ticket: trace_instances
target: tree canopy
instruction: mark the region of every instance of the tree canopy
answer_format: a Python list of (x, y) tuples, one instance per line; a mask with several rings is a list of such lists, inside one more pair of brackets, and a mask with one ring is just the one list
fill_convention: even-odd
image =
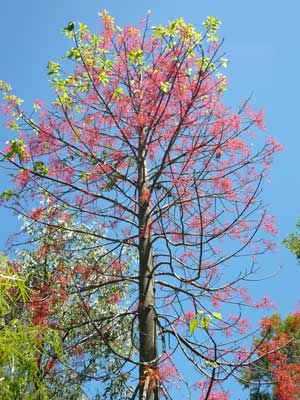
[[(114, 254), (107, 255), (106, 250), (97, 237), (92, 235), (93, 225), (78, 225), (68, 218), (64, 219), (64, 229), (54, 228), (43, 224), (41, 215), (40, 222), (25, 220), (23, 230), (32, 244), (30, 249), (18, 249), (16, 262), (24, 275), (28, 277), (27, 282), (33, 293), (27, 305), (28, 315), (33, 325), (44, 327), (48, 326), (57, 331), (61, 344), (61, 357), (53, 356), (50, 369), (41, 368), (43, 375), (43, 383), (47, 388), (47, 395), (52, 399), (85, 397), (85, 388), (92, 376), (101, 382), (101, 398), (114, 399), (121, 391), (125, 396), (127, 376), (119, 372), (122, 364), (118, 358), (114, 357), (114, 351), (125, 355), (130, 339), (128, 332), (130, 328), (129, 321), (126, 317), (126, 309), (120, 304), (126, 300), (128, 285), (118, 286), (118, 280), (114, 285), (107, 279), (114, 279), (114, 275), (119, 273), (118, 265), (114, 271), (113, 265), (115, 261)], [(48, 205), (47, 216), (57, 212), (57, 207)], [(113, 316), (122, 314), (123, 311), (125, 317), (116, 322)], [(123, 273), (128, 268), (124, 264)]]
[(295, 255), (298, 262), (300, 262), (300, 232), (299, 234), (300, 226), (300, 218), (297, 218), (296, 224), (296, 228), (297, 232), (291, 233), (283, 240), (283, 244), (291, 251), (291, 253)]
[(1, 256), (0, 261), (0, 353), (0, 395), (3, 400), (16, 399), (22, 398), (27, 400), (41, 399), (45, 400), (48, 399), (47, 390), (41, 375), (42, 370), (47, 371), (50, 367), (53, 358), (59, 358), (62, 354), (62, 350), (60, 338), (57, 332), (48, 326), (39, 326), (32, 324), (28, 314), (21, 318), (21, 313), (24, 313), (31, 299), (32, 293), (25, 280), (17, 272), (16, 264), (9, 262), (5, 256)]
[(297, 311), (289, 315), (283, 320), (279, 314), (274, 314), (261, 320), (261, 337), (255, 340), (254, 345), (256, 346), (260, 343), (257, 349), (258, 360), (252, 364), (249, 370), (245, 372), (244, 379), (248, 382), (245, 386), (250, 388), (250, 399), (265, 400), (283, 400), (296, 399), (300, 398), (300, 340), (300, 313)]
[[(250, 399), (263, 400), (283, 400), (296, 399), (300, 398), (300, 340), (300, 314), (298, 309), (295, 312), (291, 313), (284, 319), (278, 314), (263, 318), (260, 322), (260, 338), (254, 339), (254, 344), (258, 358), (244, 374), (243, 381), (245, 387), (250, 388)], [(298, 233), (290, 233), (282, 242), (296, 257), (299, 262), (300, 237)], [(297, 218), (296, 227), (299, 231), (299, 219)]]

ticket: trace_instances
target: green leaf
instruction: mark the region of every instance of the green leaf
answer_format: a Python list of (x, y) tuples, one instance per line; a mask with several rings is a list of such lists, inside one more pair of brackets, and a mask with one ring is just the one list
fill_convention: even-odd
[(198, 326), (199, 324), (199, 321), (196, 319), (192, 320), (191, 319), (189, 326), (189, 330), (192, 335)]
[(48, 173), (48, 169), (44, 163), (45, 162), (40, 161), (36, 161), (34, 164), (34, 171), (41, 175), (43, 175), (43, 176), (47, 174)]
[(217, 312), (213, 312), (212, 315), (213, 317), (219, 320), (222, 320), (222, 315), (221, 314)]
[(0, 91), (9, 92), (11, 90), (11, 86), (6, 82), (2, 80), (0, 80)]
[(81, 176), (82, 179), (87, 180), (91, 177), (91, 173), (85, 172), (81, 172), (80, 176)]
[(10, 189), (8, 190), (7, 190), (1, 193), (0, 196), (1, 199), (9, 200), (10, 198), (14, 196), (17, 197), (16, 193), (12, 190)]
[(167, 33), (167, 29), (166, 29), (161, 25), (157, 26), (152, 26), (151, 28), (153, 31), (153, 37), (156, 38), (160, 38), (162, 39)]
[(14, 139), (10, 141), (10, 148), (6, 155), (5, 154), (5, 159), (13, 158), (16, 155), (18, 155), (21, 160), (25, 155), (25, 149), (24, 151), (25, 144), (23, 140), (21, 139)]
[(211, 320), (212, 319), (208, 316), (204, 317), (202, 317), (200, 321), (201, 325), (201, 326), (203, 329), (207, 329), (209, 327)]
[(123, 88), (119, 87), (117, 87), (114, 91), (112, 95), (112, 99), (121, 100), (121, 99), (123, 92)]
[(282, 241), (282, 244), (295, 255), (297, 260), (300, 262), (300, 235), (297, 233), (290, 233), (287, 238)]
[(20, 98), (17, 97), (17, 96), (5, 93), (3, 96), (4, 99), (9, 101), (17, 105), (21, 105), (22, 104), (24, 100)]
[(168, 93), (171, 85), (170, 84), (169, 82), (161, 82), (160, 84), (160, 88), (164, 93)]
[(60, 66), (61, 65), (57, 63), (52, 61), (49, 61), (47, 67), (49, 70), (48, 75), (51, 76), (55, 74), (59, 74)]
[(204, 21), (204, 25), (207, 30), (207, 40), (210, 41), (218, 41), (218, 37), (216, 34), (216, 32), (219, 27), (221, 23), (221, 21), (216, 18), (212, 16), (208, 16), (205, 22)]
[(75, 47), (72, 48), (68, 51), (66, 55), (68, 59), (73, 59), (77, 60), (81, 58), (79, 49)]
[[(79, 33), (82, 34), (87, 33), (88, 31), (88, 26), (85, 24), (79, 22)], [(73, 30), (74, 28), (74, 23), (73, 25)]]
[(219, 366), (218, 365), (216, 362), (212, 361), (206, 361), (205, 364), (206, 367), (211, 367), (215, 368)]
[(214, 34), (220, 25), (221, 23), (221, 21), (216, 18), (212, 16), (208, 16), (204, 23), (205, 28), (213, 34)]
[(106, 86), (109, 81), (109, 77), (105, 72), (101, 72), (98, 76), (98, 77), (100, 81), (103, 85), (104, 86)]
[(144, 54), (142, 50), (140, 49), (135, 49), (137, 50), (133, 50), (129, 52), (128, 53), (128, 58), (131, 64), (136, 64), (134, 65), (141, 66), (144, 62)]

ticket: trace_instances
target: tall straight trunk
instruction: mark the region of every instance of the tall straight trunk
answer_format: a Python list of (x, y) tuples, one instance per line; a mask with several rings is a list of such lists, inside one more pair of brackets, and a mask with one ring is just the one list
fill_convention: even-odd
[(149, 199), (144, 194), (148, 192), (149, 183), (147, 173), (147, 167), (145, 157), (145, 149), (141, 143), (139, 155), (140, 156), (139, 163), (139, 310), (139, 344), (140, 360), (141, 364), (139, 370), (140, 387), (139, 396), (140, 400), (159, 400), (160, 396), (159, 383), (158, 379), (149, 379), (149, 373), (157, 368), (157, 358), (158, 354), (157, 347), (157, 336), (155, 306), (155, 291), (154, 276), (153, 253), (151, 232), (149, 228), (150, 219), (149, 210)]

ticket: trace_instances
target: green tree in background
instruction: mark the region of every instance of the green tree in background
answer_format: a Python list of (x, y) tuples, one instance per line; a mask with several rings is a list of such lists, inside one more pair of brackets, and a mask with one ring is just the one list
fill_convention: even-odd
[[(254, 341), (254, 345), (258, 347), (256, 354), (260, 357), (245, 374), (244, 379), (250, 383), (245, 383), (245, 387), (250, 388), (250, 400), (292, 400), (300, 399), (300, 313), (297, 311), (283, 319), (279, 314), (275, 314), (268, 318), (264, 318), (260, 323), (262, 328), (260, 338)], [(295, 255), (298, 262), (300, 261), (300, 234), (298, 232), (289, 234), (282, 243)], [(296, 224), (297, 231), (300, 231), (300, 221), (298, 217)]]
[[(122, 393), (125, 399), (127, 391), (126, 387), (127, 375), (120, 373), (122, 362), (114, 354), (126, 354), (131, 342), (129, 321), (126, 317), (125, 306), (128, 287), (125, 283), (120, 287), (118, 283), (118, 274), (126, 274), (127, 266), (119, 263), (114, 253), (108, 254), (98, 238), (93, 232), (94, 228), (90, 225), (76, 224), (66, 215), (59, 215), (65, 229), (53, 228), (47, 224), (58, 211), (56, 207), (47, 204), (47, 213), (39, 216), (39, 222), (25, 220), (23, 233), (31, 245), (29, 249), (17, 249), (17, 258), (22, 274), (28, 276), (28, 284), (34, 293), (29, 302), (28, 309), (34, 325), (41, 326), (51, 326), (58, 334), (62, 344), (62, 358), (54, 358), (51, 363), (51, 368), (42, 369), (43, 381), (50, 399), (78, 399), (84, 396), (91, 380), (101, 381), (101, 399), (114, 399)], [(115, 320), (113, 316), (122, 314), (124, 311), (124, 318)], [(115, 284), (106, 285), (108, 280), (115, 279)], [(135, 258), (127, 256), (129, 261), (133, 262)]]
[(20, 277), (21, 275), (16, 273), (15, 265), (8, 262), (6, 257), (1, 256), (0, 261), (0, 398), (4, 400), (18, 399), (31, 400), (45, 400), (49, 398), (48, 393), (43, 381), (41, 365), (43, 369), (47, 369), (52, 359), (58, 357), (62, 357), (62, 350), (60, 338), (56, 331), (48, 327), (32, 324), (29, 318), (24, 318), (23, 314), (30, 301), (33, 293), (28, 287), (25, 280)]
[(296, 221), (296, 229), (297, 231), (298, 232), (289, 234), (283, 241), (283, 244), (295, 255), (298, 262), (300, 262), (300, 218), (298, 217)]

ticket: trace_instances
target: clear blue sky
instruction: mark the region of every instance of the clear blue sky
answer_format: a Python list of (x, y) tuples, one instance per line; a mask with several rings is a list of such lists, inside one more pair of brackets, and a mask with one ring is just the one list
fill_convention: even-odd
[[(135, 23), (151, 8), (153, 24), (163, 23), (180, 16), (199, 27), (207, 15), (213, 15), (222, 20), (221, 36), (225, 38), (224, 49), (230, 62), (228, 67), (229, 89), (226, 99), (227, 104), (235, 107), (253, 92), (252, 104), (258, 108), (263, 107), (266, 112), (266, 120), (269, 133), (277, 138), (285, 147), (285, 152), (277, 155), (272, 172), (272, 182), (264, 187), (263, 198), (269, 209), (276, 217), (279, 230), (277, 238), (279, 243), (286, 234), (294, 230), (295, 218), (300, 212), (299, 163), (300, 135), (299, 126), (300, 106), (299, 102), (300, 92), (299, 66), (300, 62), (299, 18), (300, 12), (300, 0), (272, 1), (253, 0), (249, 1), (225, 0), (204, 1), (198, 0), (126, 0), (54, 0), (50, 1), (32, 0), (20, 1), (1, 1), (0, 24), (0, 49), (1, 53), (0, 78), (11, 83), (16, 94), (26, 100), (26, 104), (30, 105), (35, 98), (49, 99), (49, 90), (46, 66), (49, 60), (59, 60), (66, 50), (68, 43), (61, 33), (62, 28), (71, 20), (86, 22), (93, 31), (99, 29), (97, 12), (105, 8), (116, 18), (118, 24)], [(264, 273), (279, 272), (274, 278), (256, 285), (254, 289), (257, 294), (269, 293), (281, 313), (287, 313), (293, 310), (296, 302), (300, 297), (300, 269), (292, 256), (279, 244), (279, 253), (261, 258), (261, 264)], [(1, 224), (0, 242), (4, 243), (6, 238), (16, 227), (14, 220), (3, 208), (0, 212)], [(0, 142), (1, 148), (7, 137), (1, 133)], [(5, 177), (1, 173), (0, 178), (4, 183)]]

